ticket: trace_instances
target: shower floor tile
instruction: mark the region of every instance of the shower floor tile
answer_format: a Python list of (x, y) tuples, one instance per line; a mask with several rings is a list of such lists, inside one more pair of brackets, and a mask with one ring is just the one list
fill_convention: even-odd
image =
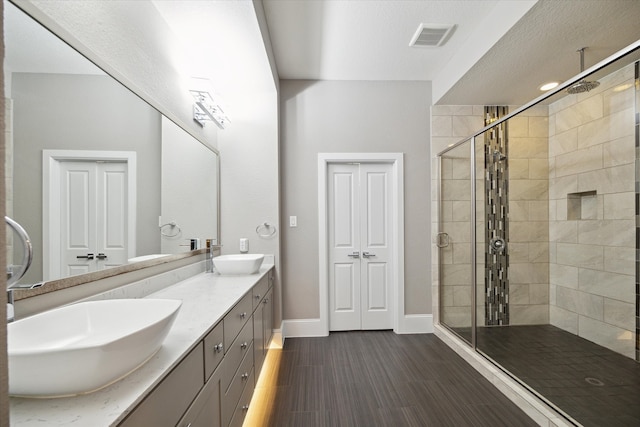
[(550, 325), (533, 326), (515, 326), (479, 328), (477, 334), (477, 348), (523, 382), (557, 408), (585, 426), (640, 426), (640, 363), (572, 334)]

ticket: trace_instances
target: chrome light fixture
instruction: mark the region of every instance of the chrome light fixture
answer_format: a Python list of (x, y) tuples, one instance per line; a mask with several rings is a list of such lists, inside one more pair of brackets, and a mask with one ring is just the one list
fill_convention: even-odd
[(224, 129), (225, 127), (230, 121), (224, 112), (220, 105), (216, 104), (210, 93), (206, 91), (196, 90), (190, 90), (195, 102), (193, 108), (193, 117), (196, 122), (202, 126), (204, 126), (206, 121), (213, 121), (220, 129)]

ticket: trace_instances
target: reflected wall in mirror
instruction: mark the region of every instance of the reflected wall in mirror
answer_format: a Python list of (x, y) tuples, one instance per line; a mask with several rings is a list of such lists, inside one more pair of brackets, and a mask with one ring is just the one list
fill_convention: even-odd
[[(218, 158), (216, 154), (117, 81), (103, 72), (61, 40), (13, 5), (5, 1), (5, 75), (7, 163), (7, 214), (26, 228), (34, 247), (34, 262), (22, 283), (51, 280), (119, 265), (134, 257), (189, 251), (189, 238), (218, 238)], [(160, 229), (163, 219), (176, 222), (182, 232), (171, 238), (163, 237)], [(68, 153), (69, 158), (46, 171), (47, 153)], [(47, 192), (54, 179), (61, 183), (48, 199)], [(132, 179), (137, 184), (129, 191), (127, 184)], [(119, 250), (123, 255), (118, 261), (114, 258)], [(127, 212), (135, 212), (131, 219)]]
[(217, 212), (218, 198), (217, 186), (219, 169), (215, 159), (211, 158), (209, 149), (201, 144), (193, 143), (192, 137), (171, 121), (163, 116), (162, 121), (162, 179), (161, 192), (162, 196), (161, 241), (161, 253), (175, 253), (184, 251), (184, 247), (190, 245), (191, 238), (200, 239), (200, 246), (204, 247), (207, 239), (211, 239), (213, 244), (217, 245), (218, 216)]

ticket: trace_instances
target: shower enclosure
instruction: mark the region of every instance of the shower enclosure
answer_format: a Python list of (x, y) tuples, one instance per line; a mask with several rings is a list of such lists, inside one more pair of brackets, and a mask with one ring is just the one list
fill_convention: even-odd
[[(442, 150), (437, 157), (437, 222), (434, 231), (437, 249), (438, 322), (577, 425), (640, 425), (640, 377), (639, 300), (637, 257), (639, 241), (636, 220), (640, 206), (638, 175), (640, 88), (640, 41), (577, 76), (556, 90), (521, 108), (502, 106), (434, 107), (434, 128), (439, 122), (467, 124), (476, 119), (479, 132)], [(584, 83), (586, 79), (599, 82), (583, 92), (567, 91), (575, 82)]]

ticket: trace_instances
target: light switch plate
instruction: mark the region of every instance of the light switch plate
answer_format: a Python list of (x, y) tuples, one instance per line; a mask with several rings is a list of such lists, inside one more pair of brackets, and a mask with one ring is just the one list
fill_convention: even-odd
[(297, 216), (290, 216), (289, 223), (290, 227), (297, 227)]

